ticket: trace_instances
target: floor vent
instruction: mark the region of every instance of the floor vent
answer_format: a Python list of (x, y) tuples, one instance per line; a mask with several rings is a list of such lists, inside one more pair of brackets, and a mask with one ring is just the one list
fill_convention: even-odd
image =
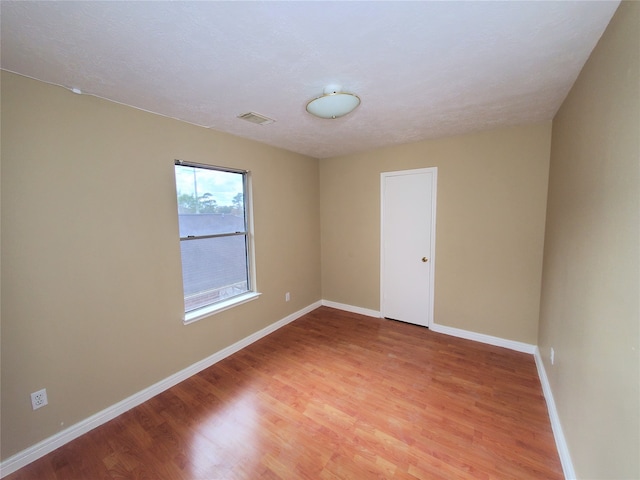
[(275, 122), (275, 120), (262, 115), (258, 114), (254, 112), (249, 112), (238, 116), (238, 118), (242, 119), (255, 124), (263, 125), (270, 124)]

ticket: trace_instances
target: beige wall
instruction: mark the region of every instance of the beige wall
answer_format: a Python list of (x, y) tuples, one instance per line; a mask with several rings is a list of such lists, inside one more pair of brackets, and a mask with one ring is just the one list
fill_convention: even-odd
[(320, 161), (322, 256), (322, 293), (324, 299), (378, 311), (380, 307), (380, 172), (438, 166), (434, 319), (436, 323), (513, 340), (536, 344), (537, 335), (551, 124), (545, 124), (508, 128), (405, 145)]
[[(623, 2), (554, 120), (546, 233), (539, 345), (578, 478), (640, 479), (640, 395), (639, 283), (640, 121), (640, 2)], [(548, 361), (551, 346), (555, 351), (554, 366)]]
[[(9, 456), (117, 402), (320, 299), (319, 169), (317, 160), (137, 110), (3, 72), (2, 77), (2, 426), (2, 459)], [(188, 326), (182, 324), (182, 291), (173, 165), (175, 159), (250, 169), (253, 174), (257, 276), (261, 298)], [(49, 406), (32, 412), (29, 393), (47, 387)], [(291, 302), (284, 303), (284, 292), (291, 291)]]

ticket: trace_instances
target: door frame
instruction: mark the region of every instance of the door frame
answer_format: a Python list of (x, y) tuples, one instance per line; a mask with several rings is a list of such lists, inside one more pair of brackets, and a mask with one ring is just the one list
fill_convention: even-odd
[(385, 286), (384, 255), (384, 224), (385, 178), (393, 176), (432, 173), (431, 198), (432, 204), (430, 232), (431, 236), (430, 241), (429, 262), (431, 262), (431, 266), (429, 274), (429, 284), (428, 299), (429, 303), (428, 308), (426, 325), (428, 329), (433, 322), (434, 313), (435, 261), (436, 220), (437, 180), (438, 167), (426, 167), (424, 168), (394, 171), (388, 172), (381, 172), (380, 177), (380, 280), (380, 309), (381, 317), (385, 318), (384, 291)]

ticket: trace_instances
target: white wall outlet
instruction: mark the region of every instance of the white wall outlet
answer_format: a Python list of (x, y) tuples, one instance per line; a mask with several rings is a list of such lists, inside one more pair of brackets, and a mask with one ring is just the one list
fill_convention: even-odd
[(288, 302), (290, 301), (290, 292), (286, 292), (285, 295), (285, 301)]
[(554, 360), (555, 354), (553, 347), (551, 347), (550, 352), (550, 361), (552, 365), (554, 364)]
[(38, 391), (31, 394), (31, 401), (33, 410), (38, 409), (48, 404), (46, 389), (43, 389)]

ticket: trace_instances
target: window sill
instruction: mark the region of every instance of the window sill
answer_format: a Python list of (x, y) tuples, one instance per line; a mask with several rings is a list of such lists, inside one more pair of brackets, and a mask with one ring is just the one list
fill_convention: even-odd
[(216, 314), (241, 304), (257, 299), (261, 294), (257, 292), (249, 292), (244, 294), (236, 296), (209, 306), (208, 306), (186, 313), (183, 320), (183, 324), (186, 325)]

